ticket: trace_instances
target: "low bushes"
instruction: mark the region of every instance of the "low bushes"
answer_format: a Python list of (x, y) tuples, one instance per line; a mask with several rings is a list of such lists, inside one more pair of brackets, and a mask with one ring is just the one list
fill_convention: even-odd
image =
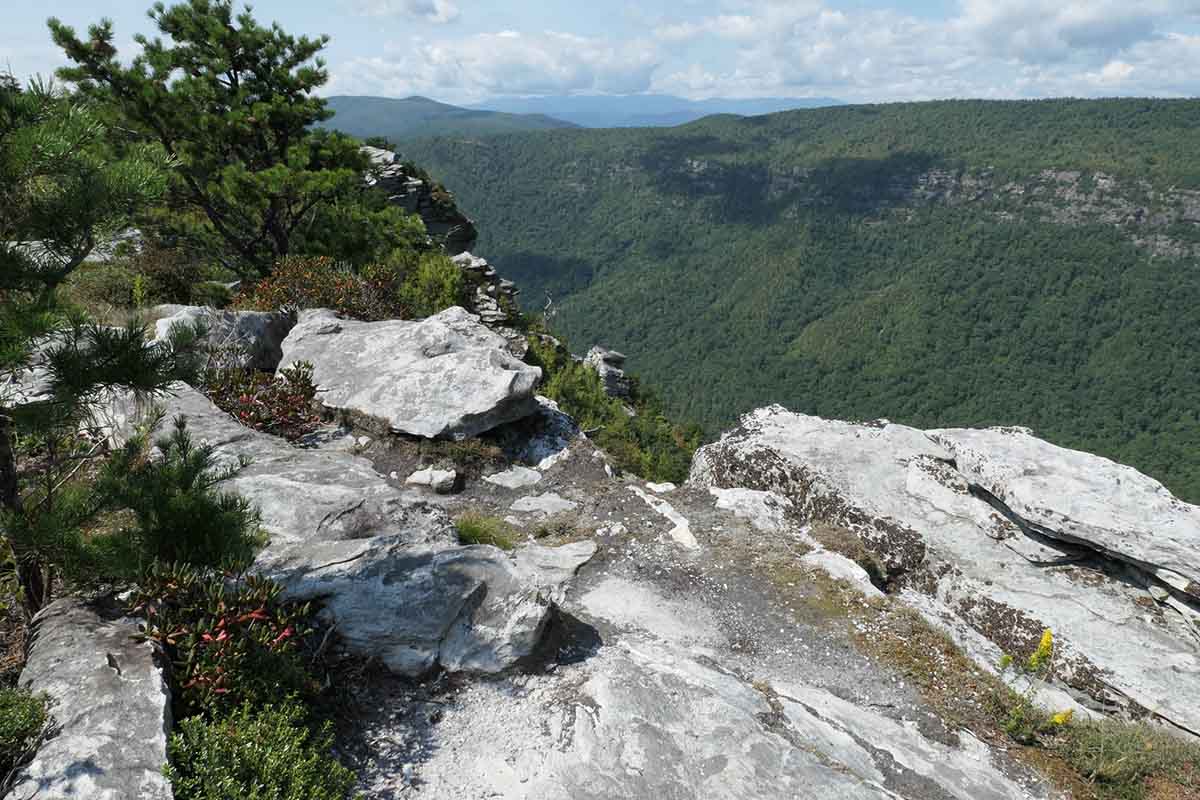
[(48, 716), (45, 699), (17, 689), (0, 688), (0, 785), (8, 773), (23, 760), (46, 724)]
[(407, 316), (398, 294), (401, 277), (400, 269), (383, 266), (368, 267), (356, 272), (341, 266), (333, 259), (324, 257), (289, 257), (277, 263), (271, 275), (243, 291), (234, 301), (235, 307), (256, 310), (275, 310), (287, 306), (302, 308), (329, 308), (354, 318), (373, 321)]
[(329, 308), (353, 318), (369, 321), (426, 317), (452, 306), (463, 304), (466, 298), (466, 281), (461, 269), (442, 253), (399, 253), (394, 263), (370, 265), (354, 270), (325, 257), (293, 257), (280, 261), (269, 276), (241, 293), (234, 301), (235, 307), (258, 310), (274, 310), (287, 306), (302, 308)]
[(331, 756), (332, 735), (328, 725), (314, 730), (308, 723), (305, 709), (293, 701), (257, 707), (247, 704), (209, 719), (198, 717), (184, 720), (170, 740), (169, 753), (171, 761), (165, 772), (171, 781), (176, 800), (346, 800), (356, 784), (354, 775)]
[(606, 394), (599, 376), (591, 367), (575, 361), (565, 347), (554, 339), (534, 333), (527, 336), (530, 347), (526, 361), (543, 369), (544, 379), (539, 391), (559, 404), (562, 410), (573, 417), (605, 451), (619, 468), (651, 481), (683, 482), (687, 477), (692, 456), (701, 438), (699, 427), (678, 425), (665, 416), (655, 398), (635, 387), (630, 403), (635, 415), (630, 414), (623, 402)]
[(320, 416), (314, 407), (317, 388), (313, 381), (313, 368), (311, 364), (301, 362), (284, 369), (278, 377), (264, 372), (241, 368), (215, 368), (207, 370), (204, 377), (202, 389), (215, 405), (233, 416), (244, 425), (294, 441), (315, 430), (320, 424)]
[[(1073, 724), (1068, 727), (1055, 749), (1075, 771), (1096, 788), (1098, 794), (1106, 800), (1141, 800), (1152, 795), (1151, 783), (1160, 782), (1165, 792), (1172, 791), (1165, 788), (1172, 784), (1180, 789), (1200, 790), (1200, 746), (1143, 724), (1107, 720)], [(1193, 797), (1197, 794), (1175, 794), (1163, 793), (1163, 797)]]
[(172, 432), (154, 442), (160, 457), (150, 457), (149, 437), (145, 434), (136, 436), (107, 460), (95, 484), (95, 492), (110, 506), (126, 511), (132, 522), (120, 525), (117, 533), (95, 538), (92, 545), (114, 574), (136, 579), (142, 570), (155, 563), (184, 563), (203, 567), (249, 563), (261, 542), (256, 511), (248, 501), (233, 493), (219, 491), (218, 486), (236, 473), (242, 465), (217, 467), (213, 445), (195, 443), (187, 429), (186, 417), (176, 417)]
[(1015, 742), (1041, 748), (1059, 758), (1077, 775), (1089, 785), (1099, 800), (1144, 800), (1150, 797), (1193, 797), (1200, 788), (1200, 746), (1145, 724), (1112, 719), (1097, 721), (1076, 721), (1070, 710), (1053, 713), (1042, 710), (1033, 703), (1035, 679), (1047, 679), (1052, 675), (1055, 650), (1053, 633), (1046, 629), (1037, 647), (1027, 658), (1017, 659), (1005, 654), (1000, 665), (1002, 672), (1014, 671), (1028, 679), (1028, 690), (1019, 693), (1005, 687), (997, 690), (992, 709), (1000, 726)]
[(312, 606), (281, 601), (281, 587), (268, 579), (248, 574), (193, 569), (183, 566), (158, 566), (148, 572), (133, 597), (131, 612), (146, 618), (144, 638), (158, 642), (171, 660), (179, 716), (236, 707), (247, 702), (262, 706), (290, 696), (310, 694), (316, 690), (300, 655), (300, 643), (310, 631)]
[(462, 270), (442, 253), (426, 253), (408, 271), (398, 290), (400, 300), (410, 316), (421, 318), (430, 316), (452, 306), (463, 305), (465, 301), (466, 283)]
[(343, 800), (350, 796), (356, 777), (333, 757), (330, 726), (316, 724), (306, 703), (315, 699), (321, 688), (308, 669), (305, 644), (312, 631), (313, 607), (283, 600), (281, 586), (263, 577), (234, 572), (158, 566), (147, 573), (131, 600), (131, 612), (146, 619), (143, 637), (160, 645), (170, 660), (176, 719), (181, 720), (169, 741), (170, 764), (165, 768), (177, 800)]

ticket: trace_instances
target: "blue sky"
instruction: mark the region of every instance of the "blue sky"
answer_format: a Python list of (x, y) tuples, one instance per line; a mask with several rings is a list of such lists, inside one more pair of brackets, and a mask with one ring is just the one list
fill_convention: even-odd
[[(501, 95), (667, 92), (690, 97), (831, 96), (850, 101), (882, 101), (964, 97), (1112, 96), (1117, 95), (1200, 96), (1200, 0), (686, 0), (263, 0), (252, 5), (261, 21), (279, 21), (289, 32), (332, 35), (326, 55), (333, 78), (326, 92), (402, 96), (419, 94), (463, 104)], [(9, 0), (0, 34), (0, 64), (19, 76), (52, 71), (60, 59), (46, 36), (45, 18), (53, 15), (81, 29), (104, 15), (115, 20), (120, 52), (133, 54), (132, 33), (148, 30), (147, 0), (50, 0), (40, 3)]]

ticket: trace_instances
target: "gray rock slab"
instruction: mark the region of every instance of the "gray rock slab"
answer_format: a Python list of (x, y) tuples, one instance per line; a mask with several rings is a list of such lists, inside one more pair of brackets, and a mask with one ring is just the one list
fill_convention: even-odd
[(428, 487), (438, 493), (448, 493), (453, 491), (458, 478), (456, 470), (440, 470), (433, 467), (429, 467), (412, 473), (404, 483), (411, 485)]
[(534, 485), (542, 480), (542, 475), (539, 471), (518, 465), (501, 472), (483, 477), (486, 482), (509, 489), (519, 489)]
[[(844, 701), (819, 688), (800, 683), (757, 684), (707, 658), (675, 644), (632, 635), (575, 666), (560, 668), (557, 680), (528, 681), (518, 689), (490, 683), (469, 687), (439, 725), (447, 746), (437, 748), (415, 770), (424, 794), (432, 798), (503, 798), (507, 800), (566, 798), (573, 800), (721, 798), (725, 800), (864, 800), (1026, 800), (1046, 794), (1006, 774), (987, 747), (964, 733), (954, 745), (926, 739), (916, 728)], [(367, 772), (366, 786), (386, 792), (391, 779)]]
[(203, 341), (207, 348), (223, 352), (226, 360), (249, 368), (266, 371), (275, 371), (282, 357), (281, 345), (296, 323), (295, 314), (280, 312), (235, 311), (193, 306), (165, 305), (154, 308), (154, 313), (160, 317), (155, 324), (156, 340), (165, 340), (171, 328), (178, 324), (189, 326), (201, 323), (207, 331)]
[(530, 496), (521, 498), (513, 502), (510, 509), (520, 513), (534, 513), (544, 515), (550, 515), (573, 510), (579, 506), (576, 502), (563, 498), (556, 493), (551, 492), (536, 496)]
[[(943, 437), (933, 438), (916, 429), (886, 423), (854, 424), (789, 413), (777, 406), (746, 414), (739, 427), (697, 453), (690, 480), (694, 486), (771, 492), (786, 497), (799, 521), (831, 524), (853, 530), (884, 563), (892, 576), (928, 594), (927, 609), (961, 619), (1007, 654), (1029, 654), (1044, 628), (1053, 630), (1056, 640), (1055, 671), (1065, 684), (1100, 707), (1115, 708), (1136, 704), (1188, 731), (1200, 733), (1200, 708), (1190, 699), (1200, 693), (1200, 640), (1175, 623), (1176, 609), (1147, 609), (1144, 583), (1125, 579), (1126, 563), (1097, 557), (1086, 567), (1050, 564), (1032, 548), (1009, 546), (1016, 526), (973, 490), (974, 476), (955, 468), (957, 454)], [(1044, 500), (1037, 500), (1032, 482), (1026, 485), (1026, 504), (1068, 512), (1077, 504), (1089, 513), (1098, 500), (1094, 484), (1084, 477), (1077, 497), (1069, 480), (1058, 481)], [(1155, 519), (1173, 505), (1186, 520), (1192, 511), (1166, 501), (1149, 509), (1148, 519)], [(1138, 519), (1138, 507), (1113, 508), (1115, 519)], [(1093, 462), (1081, 457), (1057, 462), (1086, 467)], [(1156, 534), (1148, 527), (1128, 527), (1149, 540)], [(1135, 546), (1126, 540), (1121, 547), (1132, 552)], [(1038, 538), (1039, 550), (1049, 540)], [(1148, 541), (1142, 553), (1156, 546)], [(1026, 447), (1031, 456), (1041, 449)]]
[(508, 353), (506, 340), (483, 325), (463, 308), (454, 307), (421, 321), (394, 320), (370, 323), (344, 319), (329, 311), (302, 311), (298, 324), (283, 343), (283, 366), (299, 361), (312, 362), (322, 403), (328, 408), (381, 422), (393, 431), (422, 437), (463, 439), (525, 417), (538, 410), (533, 392), (541, 377), (540, 369), (525, 364)]
[(930, 436), (953, 453), (958, 470), (970, 483), (991, 493), (1020, 518), (1045, 536), (1100, 550), (1113, 558), (1155, 570), (1164, 570), (1182, 577), (1171, 584), (1200, 600), (1200, 507), (1176, 499), (1162, 484), (1132, 468), (1095, 455), (1059, 447), (1039, 439), (1025, 429), (995, 428), (983, 430), (930, 430)]
[(561, 602), (561, 591), (581, 567), (593, 558), (598, 550), (594, 541), (586, 540), (553, 547), (548, 547), (533, 543), (525, 544), (517, 548), (514, 555), (517, 571), (529, 585), (540, 587), (557, 602)]
[(249, 464), (223, 486), (256, 504), (270, 542), (258, 556), (256, 568), (281, 582), (291, 598), (322, 600), (326, 617), (353, 652), (378, 657), (394, 672), (419, 675), (437, 664), (451, 670), (492, 671), (504, 670), (533, 649), (545, 623), (551, 604), (536, 586), (524, 582), (507, 554), (493, 547), (459, 547), (450, 517), (418, 489), (401, 490), (389, 484), (366, 460), (344, 451), (294, 447), (281, 439), (243, 427), (193, 389), (180, 385), (164, 404), (169, 417), (185, 415), (195, 440), (211, 443), (223, 463), (249, 459)]
[(103, 619), (97, 612), (72, 598), (54, 602), (37, 616), (31, 655), (20, 677), (20, 685), (36, 693), (46, 693), (52, 700), (51, 714), (59, 728), (57, 735), (43, 744), (31, 763), (19, 772), (8, 800), (75, 798), (79, 800), (171, 800), (172, 791), (161, 770), (167, 761), (167, 735), (170, 725), (170, 697), (151, 644), (135, 642), (136, 623), (129, 619)]

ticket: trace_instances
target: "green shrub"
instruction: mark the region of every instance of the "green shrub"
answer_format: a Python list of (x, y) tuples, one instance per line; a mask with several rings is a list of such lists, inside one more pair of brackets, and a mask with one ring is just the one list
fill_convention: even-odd
[(148, 434), (136, 435), (107, 461), (97, 479), (96, 490), (111, 506), (132, 512), (133, 524), (123, 526), (118, 533), (106, 536), (96, 542), (98, 550), (108, 549), (107, 558), (114, 572), (131, 578), (154, 562), (182, 563), (205, 567), (248, 564), (262, 541), (258, 528), (258, 515), (250, 503), (234, 493), (218, 491), (217, 486), (237, 473), (246, 463), (218, 468), (213, 445), (195, 445), (188, 430), (185, 416), (176, 417), (172, 432), (155, 443), (162, 456), (151, 457)]
[(402, 272), (401, 268), (385, 265), (373, 265), (356, 272), (342, 266), (332, 259), (323, 257), (290, 257), (277, 263), (270, 276), (242, 291), (233, 303), (238, 308), (261, 310), (275, 310), (287, 306), (301, 308), (329, 308), (354, 318), (370, 321), (406, 317), (405, 309), (398, 294)]
[(1190, 789), (1200, 789), (1200, 746), (1144, 724), (1107, 720), (1074, 724), (1067, 728), (1056, 749), (1076, 771), (1095, 787), (1099, 795), (1107, 800), (1140, 800), (1147, 796), (1147, 779), (1156, 778)]
[(233, 416), (244, 425), (294, 441), (316, 429), (320, 424), (320, 416), (313, 406), (317, 389), (313, 381), (313, 367), (310, 363), (301, 362), (284, 369), (278, 377), (263, 372), (241, 368), (218, 368), (206, 370), (202, 389), (215, 405)]
[(44, 698), (16, 689), (0, 688), (0, 779), (21, 762), (47, 722), (48, 714)]
[(172, 679), (180, 717), (206, 710), (234, 707), (246, 702), (262, 705), (293, 695), (310, 695), (317, 690), (302, 661), (300, 643), (311, 631), (312, 606), (282, 601), (280, 585), (260, 576), (193, 569), (185, 566), (155, 565), (142, 580), (131, 601), (131, 612), (145, 618), (144, 638), (159, 643), (172, 662)]
[(86, 309), (93, 310), (113, 307), (125, 309), (133, 307), (133, 298), (136, 273), (123, 262), (87, 264), (77, 269), (71, 276), (64, 286), (65, 299)]
[(412, 317), (428, 317), (450, 307), (464, 304), (466, 288), (463, 271), (442, 253), (423, 254), (407, 275), (399, 288), (399, 299)]
[(247, 704), (230, 713), (211, 720), (195, 717), (183, 721), (169, 743), (170, 764), (164, 770), (172, 784), (176, 800), (344, 800), (350, 796), (356, 780), (353, 774), (331, 756), (332, 734), (328, 726), (315, 732), (307, 726), (304, 709), (292, 702), (256, 709)]
[(519, 534), (511, 525), (497, 517), (468, 512), (461, 515), (455, 521), (459, 542), (464, 545), (492, 545), (504, 550), (511, 550), (515, 548)]
[(527, 338), (530, 346), (526, 361), (543, 369), (543, 383), (539, 391), (560, 405), (563, 411), (573, 417), (606, 452), (617, 467), (649, 480), (679, 482), (686, 480), (694, 451), (701, 440), (699, 427), (677, 425), (664, 415), (656, 398), (644, 392), (635, 384), (629, 404), (636, 414), (631, 416), (621, 400), (608, 396), (597, 373), (587, 365), (575, 361), (565, 347), (550, 337), (532, 333)]
[(234, 292), (223, 283), (218, 281), (204, 281), (191, 286), (188, 302), (197, 305), (222, 309), (234, 302), (235, 297)]

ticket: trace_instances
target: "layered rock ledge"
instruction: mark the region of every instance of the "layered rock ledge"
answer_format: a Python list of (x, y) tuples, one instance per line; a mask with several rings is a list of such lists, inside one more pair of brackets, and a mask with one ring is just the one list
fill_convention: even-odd
[(1091, 709), (1153, 715), (1200, 735), (1200, 710), (1192, 699), (1200, 694), (1200, 607), (1191, 591), (1200, 560), (1200, 509), (1173, 498), (1158, 482), (1107, 459), (1051, 446), (1023, 430), (925, 431), (887, 423), (851, 424), (790, 413), (777, 406), (746, 414), (738, 428), (697, 453), (690, 480), (695, 486), (769, 492), (788, 500), (787, 514), (798, 523), (839, 525), (856, 533), (886, 566), (888, 587), (952, 634), (980, 663), (994, 665), (1002, 653), (1031, 653), (1044, 629), (1054, 630), (1057, 643), (1056, 669), (1071, 696)]

